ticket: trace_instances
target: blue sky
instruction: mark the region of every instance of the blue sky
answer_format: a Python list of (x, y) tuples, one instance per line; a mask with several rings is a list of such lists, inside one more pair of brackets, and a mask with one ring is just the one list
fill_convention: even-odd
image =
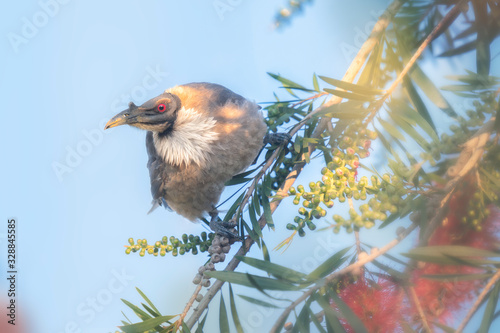
[[(145, 133), (132, 128), (119, 128), (103, 132), (103, 123), (126, 106), (130, 100), (140, 103), (177, 84), (199, 81), (219, 83), (257, 102), (271, 101), (279, 86), (265, 72), (279, 73), (300, 83), (309, 84), (313, 73), (341, 78), (350, 61), (346, 49), (357, 48), (381, 10), (387, 5), (388, 1), (355, 1), (347, 2), (318, 0), (281, 32), (272, 29), (273, 17), (286, 1), (223, 1), (231, 9), (220, 14), (215, 7), (218, 1), (121, 1), (32, 0), (20, 2), (10, 2), (0, 15), (0, 28), (3, 65), (0, 80), (3, 126), (0, 143), (2, 162), (0, 202), (2, 221), (14, 216), (18, 223), (18, 291), (19, 319), (31, 325), (31, 332), (110, 332), (124, 319), (120, 311), (127, 310), (120, 297), (139, 304), (140, 299), (134, 287), (140, 287), (165, 315), (179, 313), (195, 286), (189, 282), (206, 259), (204, 255), (162, 258), (125, 256), (123, 246), (129, 237), (157, 240), (164, 236), (202, 232), (202, 226), (188, 222), (175, 214), (159, 210), (147, 216), (151, 201), (144, 140)], [(272, 258), (284, 264), (293, 263), (298, 270), (310, 271), (329, 253), (352, 243), (352, 236), (343, 234), (332, 239), (330, 234), (315, 233), (306, 239), (297, 239), (286, 253), (272, 252)], [(264, 313), (241, 301), (247, 327), (259, 331), (269, 329), (271, 312)], [(283, 204), (278, 211), (278, 223), (283, 227), (293, 218), (295, 210)], [(281, 227), (282, 233), (268, 233), (268, 247), (272, 248), (288, 235)], [(389, 231), (372, 243), (380, 245), (395, 235)], [(303, 183), (316, 178), (315, 174), (305, 173), (300, 177)], [(211, 316), (207, 325), (217, 329), (217, 316)], [(301, 249), (315, 245), (313, 257)], [(2, 268), (0, 288), (6, 287)], [(252, 256), (262, 257), (258, 250), (253, 249)], [(430, 63), (429, 68), (435, 70), (438, 65)], [(250, 293), (242, 287), (237, 293)]]

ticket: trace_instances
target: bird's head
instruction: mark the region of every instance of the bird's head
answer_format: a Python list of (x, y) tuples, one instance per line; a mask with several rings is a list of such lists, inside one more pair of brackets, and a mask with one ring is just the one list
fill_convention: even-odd
[(126, 124), (145, 130), (161, 133), (172, 129), (176, 119), (178, 111), (181, 107), (181, 102), (178, 96), (170, 93), (164, 93), (138, 106), (131, 102), (129, 104), (129, 108), (119, 113), (109, 120), (104, 129)]

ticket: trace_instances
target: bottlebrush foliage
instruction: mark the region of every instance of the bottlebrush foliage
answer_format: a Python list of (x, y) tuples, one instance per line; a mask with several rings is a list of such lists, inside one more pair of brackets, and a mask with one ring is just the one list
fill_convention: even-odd
[[(266, 147), (263, 164), (234, 178), (227, 185), (244, 185), (243, 191), (233, 198), (223, 220), (235, 222), (244, 241), (234, 258), (230, 248), (240, 245), (208, 235), (165, 238), (150, 245), (144, 239), (126, 244), (126, 252), (161, 257), (168, 253), (205, 255), (205, 249), (213, 256), (205, 265), (192, 271), (197, 288), (190, 300), (179, 300), (179, 315), (163, 315), (143, 293), (139, 291), (146, 303), (140, 307), (124, 301), (141, 320), (135, 323), (127, 319), (120, 328), (124, 332), (214, 331), (204, 326), (208, 315), (217, 315), (221, 332), (246, 332), (252, 330), (245, 325), (248, 314), (238, 310), (241, 300), (267, 311), (273, 310), (272, 323), (258, 331), (329, 332), (390, 332), (463, 331), (473, 314), (479, 317), (479, 327), (466, 326), (469, 331), (487, 332), (499, 314), (496, 309), (500, 292), (500, 145), (500, 82), (498, 60), (494, 63), (492, 50), (499, 50), (500, 5), (494, 0), (404, 1), (394, 0), (379, 20), (342, 79), (314, 75), (309, 87), (271, 73), (287, 96), (279, 95), (263, 109), (269, 132), (289, 132), (291, 139), (286, 145)], [(262, 230), (266, 225), (284, 237), (278, 248), (286, 249), (297, 236), (308, 238), (312, 233), (334, 233), (334, 237), (352, 240), (352, 245), (333, 254), (312, 271), (293, 270), (291, 262), (271, 262)], [(369, 243), (390, 225), (398, 227), (392, 241), (378, 249)], [(278, 16), (278, 23), (285, 23), (309, 1), (293, 1)], [(285, 220), (273, 212), (282, 203), (300, 205), (293, 220)], [(315, 179), (306, 185), (297, 180), (301, 170), (308, 170)], [(248, 251), (254, 244), (261, 248), (264, 260), (248, 257)], [(232, 291), (240, 285), (254, 289), (252, 296), (238, 293), (238, 299)], [(214, 298), (224, 285), (229, 285), (229, 298)], [(249, 267), (260, 270), (263, 274), (247, 274)], [(313, 248), (302, 248), (303, 253), (313, 256)], [(403, 242), (407, 250), (393, 249)], [(436, 86), (444, 78), (451, 84)], [(229, 258), (226, 268), (218, 263)], [(477, 312), (479, 304), (486, 304), (484, 310)], [(214, 299), (220, 300), (218, 307), (212, 304)]]

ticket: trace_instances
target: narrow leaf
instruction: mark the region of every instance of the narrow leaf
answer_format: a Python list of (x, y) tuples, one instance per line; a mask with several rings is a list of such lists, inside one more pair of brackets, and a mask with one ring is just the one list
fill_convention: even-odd
[(229, 331), (229, 325), (226, 307), (222, 293), (221, 294), (220, 300), (219, 317), (219, 322), (220, 332), (223, 333), (228, 333)]
[(124, 326), (119, 326), (119, 328), (123, 331), (127, 333), (142, 333), (150, 330), (159, 325), (172, 319), (176, 317), (177, 316), (162, 316), (160, 317), (159, 317), (148, 319), (142, 322)]
[(346, 248), (339, 251), (333, 255), (321, 264), (306, 277), (308, 281), (314, 281), (325, 276), (336, 269), (341, 265), (348, 259), (343, 256), (353, 247), (351, 246)]
[[(248, 274), (244, 273), (237, 272), (223, 271), (211, 271), (204, 273), (209, 276), (217, 279), (235, 284), (243, 285), (249, 287), (255, 288), (255, 285), (248, 279)], [(300, 287), (282, 280), (278, 280), (274, 279), (252, 275), (251, 276), (257, 285), (261, 288), (265, 290), (282, 290), (286, 291), (299, 290), (302, 288)]]

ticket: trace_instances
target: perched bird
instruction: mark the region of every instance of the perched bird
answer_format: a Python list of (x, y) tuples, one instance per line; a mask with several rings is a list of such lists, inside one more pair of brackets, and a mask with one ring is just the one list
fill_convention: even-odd
[(217, 214), (216, 205), (227, 181), (237, 174), (242, 172), (255, 160), (263, 145), (267, 129), (258, 105), (220, 85), (208, 83), (192, 83), (168, 89), (163, 93), (139, 106), (129, 102), (129, 108), (113, 117), (106, 125), (105, 129), (126, 124), (148, 131), (146, 137), (146, 145), (149, 158), (147, 165), (149, 170), (153, 200), (153, 209), (161, 205), (168, 207), (193, 222), (209, 214), (213, 221)]

